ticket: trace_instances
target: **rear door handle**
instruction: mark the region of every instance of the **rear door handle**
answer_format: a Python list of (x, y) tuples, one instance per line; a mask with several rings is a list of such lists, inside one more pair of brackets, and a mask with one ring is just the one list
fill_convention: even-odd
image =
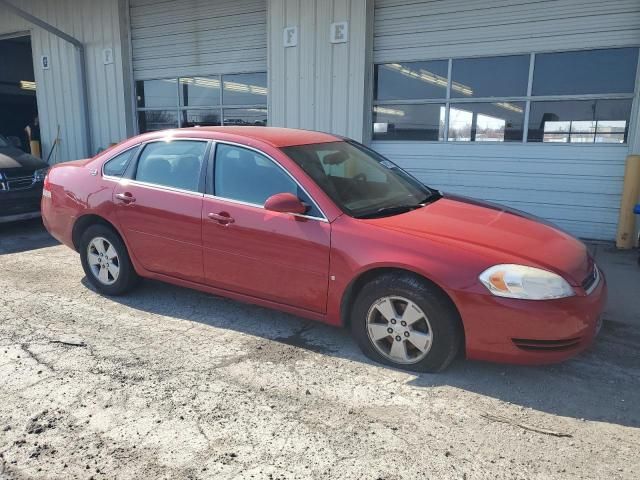
[(219, 224), (223, 225), (227, 225), (235, 222), (235, 220), (226, 212), (221, 212), (219, 213), (209, 213), (208, 216), (211, 220), (217, 221)]
[(116, 199), (117, 199), (126, 203), (132, 203), (136, 201), (135, 197), (130, 193), (126, 192), (127, 193), (118, 193), (115, 195)]

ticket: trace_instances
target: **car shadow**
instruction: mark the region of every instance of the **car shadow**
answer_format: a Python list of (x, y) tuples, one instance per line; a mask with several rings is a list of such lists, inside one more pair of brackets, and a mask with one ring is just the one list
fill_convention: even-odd
[[(491, 397), (514, 404), (562, 416), (640, 427), (640, 331), (635, 327), (605, 319), (604, 325), (597, 342), (591, 349), (572, 360), (557, 365), (533, 367), (495, 364), (458, 359), (444, 372), (437, 374), (417, 374), (407, 383), (417, 388), (430, 388), (448, 386)], [(387, 368), (369, 360), (360, 351), (346, 330), (307, 320), (283, 313), (155, 281), (145, 280), (135, 291), (126, 296), (111, 299), (136, 310), (232, 330), (306, 350), (368, 364), (380, 368)], [(92, 289), (85, 277), (82, 284)]]
[(40, 218), (36, 219), (0, 224), (0, 255), (27, 251), (54, 246), (60, 243), (47, 232)]

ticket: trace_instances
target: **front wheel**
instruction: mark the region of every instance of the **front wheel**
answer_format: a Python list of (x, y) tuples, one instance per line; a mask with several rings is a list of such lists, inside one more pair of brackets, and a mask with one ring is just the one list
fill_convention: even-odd
[(118, 235), (109, 227), (102, 225), (92, 225), (81, 236), (79, 248), (83, 268), (88, 281), (100, 292), (107, 295), (115, 296), (123, 294), (131, 290), (137, 282), (139, 278), (133, 267), (125, 245)]
[(399, 274), (388, 274), (380, 277), (364, 286), (357, 297), (352, 310), (351, 330), (363, 353), (373, 360), (402, 369), (424, 372), (437, 372), (445, 369), (456, 356), (462, 343), (463, 336), (459, 314), (449, 299), (436, 287), (414, 276)]

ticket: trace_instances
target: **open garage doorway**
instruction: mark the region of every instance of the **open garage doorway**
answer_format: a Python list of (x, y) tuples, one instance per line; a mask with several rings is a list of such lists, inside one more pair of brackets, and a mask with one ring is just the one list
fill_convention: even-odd
[[(41, 156), (41, 152), (34, 150), (39, 149), (40, 139), (40, 132), (36, 96), (36, 89), (31, 42), (31, 36), (22, 34), (8, 37), (0, 37), (0, 101), (0, 134), (19, 144), (22, 150)], [(30, 145), (30, 140), (36, 140), (38, 145)]]

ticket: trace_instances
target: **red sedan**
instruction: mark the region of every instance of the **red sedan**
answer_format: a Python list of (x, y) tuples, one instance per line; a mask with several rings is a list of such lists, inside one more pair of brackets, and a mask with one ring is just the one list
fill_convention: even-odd
[(462, 349), (468, 358), (534, 364), (564, 360), (587, 348), (595, 337), (606, 298), (606, 282), (582, 242), (543, 221), (505, 207), (443, 193), (427, 187), (387, 159), (354, 141), (323, 133), (265, 127), (218, 127), (164, 131), (134, 137), (91, 159), (61, 164), (51, 169), (45, 181), (42, 205), (43, 222), (54, 237), (79, 252), (87, 278), (102, 294), (117, 295), (130, 291), (143, 276), (289, 312), (300, 316), (350, 328), (365, 355), (398, 368), (432, 372), (444, 369)]

